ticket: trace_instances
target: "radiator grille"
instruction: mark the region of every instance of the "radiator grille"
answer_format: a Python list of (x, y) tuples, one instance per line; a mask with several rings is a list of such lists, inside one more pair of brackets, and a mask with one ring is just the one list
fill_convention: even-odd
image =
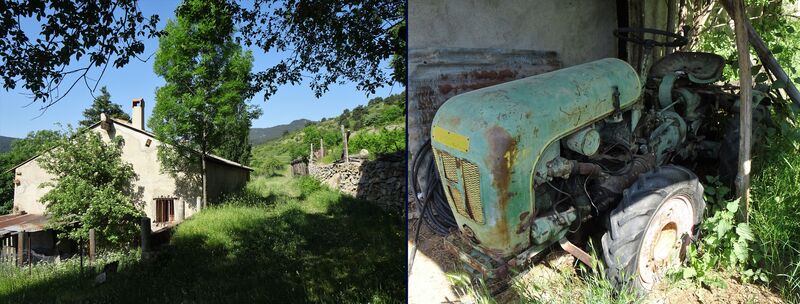
[(454, 182), (458, 182), (457, 167), (457, 163), (455, 157), (447, 153), (441, 152), (439, 154), (441, 157), (444, 170), (445, 177), (449, 180)]
[(468, 213), (461, 194), (456, 188), (449, 185), (447, 187), (449, 191), (450, 195), (451, 198), (457, 210), (456, 211), (461, 215), (469, 217)]
[(456, 212), (481, 224), (485, 222), (481, 198), (480, 185), (480, 176), (478, 167), (474, 164), (466, 160), (457, 158), (445, 152), (434, 149), (434, 153), (440, 160), (439, 164), (442, 166), (440, 173), (446, 177), (442, 182), (445, 187), (447, 198), (454, 207)]
[(484, 224), (484, 219), (482, 205), (481, 203), (480, 180), (479, 172), (477, 166), (468, 161), (462, 160), (462, 174), (464, 182), (464, 188), (466, 193), (467, 203), (472, 215), (472, 219), (479, 223)]

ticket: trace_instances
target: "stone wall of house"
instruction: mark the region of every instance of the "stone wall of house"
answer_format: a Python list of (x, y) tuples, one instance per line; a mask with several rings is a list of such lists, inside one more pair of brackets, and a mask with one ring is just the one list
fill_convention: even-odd
[(313, 176), (332, 188), (351, 195), (357, 198), (374, 202), (383, 208), (390, 209), (403, 210), (406, 201), (405, 186), (405, 178), (406, 162), (403, 157), (372, 160), (364, 160), (354, 159), (347, 163), (321, 164), (313, 163), (308, 166), (309, 175)]

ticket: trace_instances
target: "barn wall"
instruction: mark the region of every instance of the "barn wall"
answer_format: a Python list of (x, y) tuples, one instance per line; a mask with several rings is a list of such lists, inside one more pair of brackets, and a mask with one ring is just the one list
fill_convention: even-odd
[(207, 161), (207, 165), (208, 177), (207, 182), (209, 202), (217, 202), (221, 198), (223, 194), (236, 192), (243, 188), (249, 179), (249, 170), (242, 168), (233, 167), (228, 165), (224, 165), (214, 161)]

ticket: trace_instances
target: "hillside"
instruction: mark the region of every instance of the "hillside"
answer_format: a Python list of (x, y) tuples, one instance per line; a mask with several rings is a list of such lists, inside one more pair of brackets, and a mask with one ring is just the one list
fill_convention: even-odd
[(341, 158), (342, 150), (342, 140), (341, 125), (351, 131), (349, 146), (349, 153), (356, 154), (363, 149), (369, 150), (371, 157), (382, 154), (405, 150), (405, 93), (391, 95), (385, 98), (379, 97), (371, 99), (367, 105), (361, 105), (353, 109), (346, 109), (338, 116), (331, 118), (324, 118), (319, 122), (312, 122), (303, 128), (292, 131), (277, 138), (259, 145), (253, 145), (253, 156), (251, 165), (263, 173), (264, 167), (271, 163), (287, 164), (294, 159), (308, 157), (310, 145), (314, 145), (315, 150), (319, 149), (320, 138), (322, 139), (326, 155), (322, 162), (331, 162)]
[(7, 137), (3, 136), (0, 136), (0, 153), (3, 153), (9, 151), (11, 147), (11, 142), (15, 140), (17, 140), (17, 138)]
[(286, 132), (291, 132), (300, 129), (313, 122), (313, 121), (305, 119), (299, 119), (295, 120), (288, 124), (279, 125), (267, 128), (251, 128), (249, 135), (249, 142), (255, 146), (280, 137)]

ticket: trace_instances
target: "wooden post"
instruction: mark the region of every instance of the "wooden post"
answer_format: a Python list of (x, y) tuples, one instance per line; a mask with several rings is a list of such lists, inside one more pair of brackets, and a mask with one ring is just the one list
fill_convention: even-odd
[(28, 256), (27, 261), (29, 268), (29, 275), (33, 274), (32, 273), (32, 251), (31, 242), (30, 233), (28, 232), (26, 237), (27, 241), (28, 254), (26, 255)]
[[(750, 23), (748, 19), (743, 19), (742, 23), (746, 30), (746, 36), (756, 52), (764, 67), (775, 75), (777, 79), (782, 81), (785, 85), (784, 90), (793, 102), (796, 105), (800, 106), (800, 93), (793, 82), (779, 64), (772, 53)], [(734, 4), (732, 0), (722, 0), (721, 3), (732, 19), (736, 22), (734, 18)]]
[(147, 255), (150, 250), (150, 233), (151, 235), (150, 219), (146, 216), (141, 218), (140, 225), (141, 233), (140, 238), (141, 236), (141, 248), (142, 256), (145, 260), (148, 256)]
[(24, 253), (25, 235), (24, 231), (22, 232), (18, 232), (17, 235), (17, 260), (18, 266), (22, 267), (24, 264)]
[(323, 158), (324, 156), (324, 151), (323, 140), (324, 139), (320, 138), (320, 149), (321, 155), (320, 153), (320, 158)]
[(745, 220), (748, 221), (750, 171), (751, 167), (750, 150), (752, 119), (752, 77), (750, 69), (751, 65), (748, 41), (748, 34), (745, 26), (744, 7), (743, 0), (734, 0), (731, 16), (735, 24), (735, 38), (738, 56), (740, 85), (740, 130), (739, 153), (739, 164), (737, 180), (737, 193), (740, 197), (740, 206), (742, 206), (742, 214)]
[(345, 162), (345, 163), (349, 162), (348, 141), (347, 134), (345, 131), (344, 125), (341, 125), (341, 129), (343, 140), (343, 158)]
[(313, 143), (311, 143), (310, 146), (310, 152), (309, 159), (309, 163), (313, 162), (314, 154)]
[(84, 241), (82, 237), (79, 239), (79, 243), (80, 261), (80, 276), (83, 277), (84, 263)]
[(95, 233), (95, 228), (91, 228), (89, 231), (89, 265), (92, 266), (95, 258), (95, 248), (96, 244)]

